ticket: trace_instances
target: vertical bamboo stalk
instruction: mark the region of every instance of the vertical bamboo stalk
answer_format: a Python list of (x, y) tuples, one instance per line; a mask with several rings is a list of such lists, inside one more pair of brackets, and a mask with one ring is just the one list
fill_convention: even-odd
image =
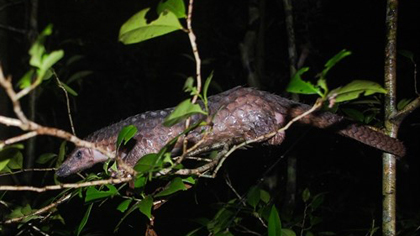
[[(397, 80), (396, 75), (396, 65), (397, 45), (396, 40), (397, 32), (398, 0), (387, 0), (386, 21), (386, 34), (385, 57), (385, 74), (384, 72), (385, 88), (389, 91), (385, 96), (385, 127), (389, 135), (393, 137), (397, 136), (398, 129), (399, 125), (391, 121), (390, 117), (397, 113), (396, 104), (396, 84)], [(382, 232), (384, 236), (392, 236), (396, 235), (396, 160), (394, 155), (388, 154), (383, 154), (383, 178), (382, 191), (383, 195), (382, 226)]]

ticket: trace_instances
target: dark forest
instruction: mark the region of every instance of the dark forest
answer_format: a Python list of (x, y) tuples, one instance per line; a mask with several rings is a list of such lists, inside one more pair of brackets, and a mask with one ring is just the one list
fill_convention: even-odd
[[(219, 0), (183, 1), (180, 12), (187, 14), (192, 6), (192, 17), (175, 16), (183, 28), (134, 43), (126, 43), (121, 38), (122, 27), (133, 15), (149, 7), (145, 20), (148, 24), (176, 10), (161, 6), (180, 6), (181, 0), (112, 1), (108, 0), (0, 0), (0, 64), (5, 78), (11, 78), (11, 88), (7, 89), (8, 80), (2, 80), (0, 90), (0, 227), (1, 235), (227, 235), (306, 235), (420, 235), (420, 108), (420, 84), (417, 73), (420, 51), (420, 2), (411, 0), (392, 1), (270, 0), (225, 1)], [(323, 108), (353, 121), (383, 131), (388, 123), (386, 102), (389, 97), (395, 100), (394, 115), (409, 110), (399, 122), (393, 135), (405, 145), (407, 151), (404, 157), (395, 157), (326, 129), (294, 124), (286, 130), (285, 139), (279, 146), (255, 143), (244, 146), (224, 157), (222, 148), (197, 152), (199, 157), (178, 162), (169, 148), (151, 156), (154, 164), (146, 170), (139, 165), (125, 170), (119, 158), (99, 164), (67, 177), (59, 177), (54, 173), (79, 142), (65, 135), (50, 135), (59, 129), (82, 139), (95, 131), (140, 113), (173, 107), (195, 95), (184, 91), (185, 81), (192, 81), (189, 88), (196, 89), (197, 63), (188, 30), (189, 19), (196, 38), (197, 52), (200, 58), (202, 89), (207, 78), (212, 77), (208, 90), (208, 97), (238, 86), (253, 87), (312, 106), (320, 96), (324, 98)], [(342, 102), (327, 92), (358, 80), (371, 81), (389, 91), (364, 96), (358, 92), (354, 99)], [(387, 161), (394, 163), (396, 187), (391, 187), (396, 200), (388, 216), (383, 176), (393, 171), (386, 166)], [(300, 76), (322, 92), (309, 94), (296, 94), (289, 90), (291, 82), (303, 67), (309, 70)], [(45, 132), (35, 128), (23, 129), (24, 124), (8, 91), (12, 90), (19, 94), (31, 85), (35, 88), (17, 100), (26, 119), (48, 128)], [(395, 53), (396, 65), (388, 64), (389, 22), (397, 11), (396, 44), (390, 47)], [(37, 45), (42, 60), (51, 55), (63, 53), (60, 59), (44, 70), (34, 62), (33, 45)], [(186, 175), (177, 170), (194, 169), (223, 155), (212, 170)], [(134, 137), (127, 131), (119, 142), (113, 141), (115, 153), (129, 149)], [(343, 52), (348, 53), (337, 61), (325, 75), (327, 90), (320, 83), (328, 61)], [(383, 81), (394, 75), (396, 86), (392, 92)], [(14, 142), (13, 138), (28, 134), (31, 130), (37, 134)], [(19, 186), (33, 186), (41, 191), (19, 189)], [(82, 185), (93, 181), (106, 181), (102, 184)], [(374, 87), (365, 87), (359, 91), (371, 91)], [(139, 174), (133, 177), (129, 171), (134, 169)], [(328, 108), (327, 101), (338, 101)], [(166, 174), (157, 174), (169, 168)]]

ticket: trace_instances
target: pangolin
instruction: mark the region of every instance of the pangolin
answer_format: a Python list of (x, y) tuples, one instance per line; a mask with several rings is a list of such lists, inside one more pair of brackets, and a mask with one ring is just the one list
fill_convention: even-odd
[[(285, 125), (289, 121), (312, 107), (305, 104), (298, 103), (271, 93), (247, 87), (236, 87), (219, 94), (208, 97), (209, 115), (196, 114), (191, 117), (191, 123), (211, 118), (211, 125), (198, 127), (189, 132), (186, 136), (182, 136), (174, 146), (174, 150), (179, 150), (183, 139), (188, 139), (188, 144), (194, 144), (203, 138), (203, 134), (207, 132), (204, 141), (200, 142), (201, 147), (209, 146), (219, 142), (231, 145), (256, 138), (277, 130)], [(133, 138), (135, 142), (134, 146), (121, 156), (127, 165), (134, 166), (141, 157), (150, 153), (156, 153), (172, 139), (185, 130), (185, 122), (181, 122), (170, 127), (162, 125), (165, 119), (175, 108), (168, 108), (162, 110), (150, 111), (132, 116), (95, 132), (84, 139), (110, 151), (115, 151), (117, 136), (123, 127), (129, 125), (135, 125), (138, 131)], [(402, 142), (370, 128), (350, 121), (341, 116), (325, 111), (316, 111), (302, 118), (297, 122), (324, 129), (331, 129), (340, 134), (354, 139), (363, 143), (381, 150), (401, 157), (405, 155), (405, 148)], [(87, 169), (97, 163), (104, 162), (109, 158), (96, 150), (77, 146), (71, 153), (66, 161), (61, 165), (56, 174), (62, 177)], [(274, 137), (260, 141), (273, 145), (280, 145), (285, 137), (285, 132), (278, 132)]]

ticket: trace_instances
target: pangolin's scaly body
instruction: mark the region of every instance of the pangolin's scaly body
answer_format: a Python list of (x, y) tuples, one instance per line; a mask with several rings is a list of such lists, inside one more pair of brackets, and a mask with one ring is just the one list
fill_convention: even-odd
[[(200, 147), (208, 146), (218, 143), (224, 143), (230, 145), (256, 138), (260, 136), (277, 130), (282, 127), (290, 120), (308, 110), (310, 106), (292, 101), (270, 93), (252, 88), (237, 87), (208, 98), (209, 113), (208, 117), (198, 114), (191, 117), (191, 124), (203, 119), (211, 123), (211, 126), (202, 126), (190, 131), (187, 137), (189, 144), (194, 144), (203, 138), (203, 129), (210, 129)], [(185, 122), (181, 122), (171, 127), (164, 126), (162, 121), (173, 111), (173, 107), (162, 110), (147, 112), (130, 117), (124, 120), (99, 130), (90, 135), (85, 139), (111, 151), (115, 151), (115, 145), (118, 134), (123, 127), (129, 125), (135, 125), (139, 131), (134, 137), (135, 143), (133, 148), (128, 151), (124, 157), (125, 162), (132, 167), (145, 154), (157, 152), (169, 141), (185, 130)], [(329, 112), (317, 111), (302, 118), (298, 122), (320, 128), (332, 129), (338, 133), (384, 151), (401, 156), (405, 156), (405, 147), (401, 142), (382, 133), (365, 126), (353, 123), (342, 117)], [(55, 174), (59, 176), (66, 176), (90, 167), (96, 163), (106, 161), (107, 157), (95, 150), (84, 148), (76, 148)], [(285, 136), (284, 132), (280, 132), (270, 139), (262, 141), (274, 145), (278, 145), (282, 143)], [(182, 141), (182, 137), (175, 146), (175, 150), (179, 149)]]

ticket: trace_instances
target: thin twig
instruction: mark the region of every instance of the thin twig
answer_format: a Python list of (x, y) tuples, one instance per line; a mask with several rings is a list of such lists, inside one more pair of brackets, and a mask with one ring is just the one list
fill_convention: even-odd
[[(196, 64), (196, 72), (197, 90), (191, 101), (193, 104), (197, 102), (198, 97), (201, 91), (201, 60), (199, 55), (198, 48), (196, 42), (196, 37), (192, 28), (192, 22), (193, 4), (194, 0), (190, 0), (189, 3), (188, 7), (187, 22), (187, 31), (190, 42), (195, 60)], [(183, 153), (185, 153), (187, 149), (187, 139), (184, 139), (183, 146)], [(185, 122), (185, 129), (188, 129), (191, 120), (190, 116)]]
[(32, 131), (18, 136), (16, 136), (6, 140), (3, 142), (5, 145), (9, 145), (15, 143), (23, 141), (31, 138), (37, 136), (37, 132), (36, 131)]
[[(26, 125), (21, 121), (17, 119), (0, 116), (0, 123), (4, 124), (8, 126), (15, 126), (20, 128), (26, 131), (33, 131), (27, 136), (28, 138), (33, 137), (32, 132), (36, 132), (36, 135), (45, 135), (52, 136), (64, 139), (73, 143), (77, 146), (82, 147), (95, 149), (114, 160), (115, 156), (114, 153), (110, 152), (102, 147), (98, 146), (94, 143), (83, 140), (75, 136), (68, 132), (55, 128), (43, 126), (38, 124), (34, 122), (29, 121)], [(12, 141), (20, 141), (24, 140), (25, 135), (21, 135), (19, 138), (11, 138), (4, 141), (0, 141), (0, 147), (6, 144), (11, 144), (16, 143)]]
[(77, 135), (76, 134), (72, 117), (72, 115), (71, 111), (69, 98), (67, 90), (66, 90), (62, 84), (62, 83), (58, 77), (58, 76), (55, 71), (56, 70), (52, 70), (55, 77), (58, 85), (63, 91), (66, 98), (66, 104), (68, 116), (71, 128), (73, 135)]
[(397, 124), (401, 123), (407, 115), (408, 115), (420, 107), (420, 97), (418, 97), (412, 101), (408, 104), (401, 110), (399, 111), (395, 114), (389, 117), (389, 119), (393, 122), (397, 122)]
[(242, 225), (238, 224), (237, 227), (242, 229), (243, 230), (238, 230), (237, 228), (237, 231), (242, 233), (254, 235), (258, 236), (262, 236), (263, 235), (259, 233), (251, 230)]
[(33, 82), (30, 86), (23, 89), (16, 94), (15, 99), (18, 100), (27, 95), (28, 94), (38, 86), (42, 81), (43, 80), (41, 80), (37, 78), (36, 77), (34, 84)]
[(80, 183), (68, 184), (51, 185), (42, 187), (26, 186), (17, 186), (1, 185), (0, 187), (0, 191), (25, 191), (42, 192), (54, 190), (66, 189), (79, 188), (91, 186), (94, 186), (110, 184), (116, 184), (125, 183), (130, 181), (134, 178), (131, 176), (127, 176), (129, 177), (115, 178), (114, 178), (103, 180), (92, 181)]
[(0, 12), (4, 10), (9, 7), (14, 6), (12, 5), (17, 5), (23, 3), (23, 1), (12, 1), (10, 2), (5, 4), (0, 7)]
[(243, 206), (246, 206), (246, 204), (243, 197), (239, 194), (233, 186), (229, 177), (229, 175), (226, 175), (225, 180), (225, 181), (227, 185), (236, 196), (239, 201), (240, 201)]
[(188, 11), (187, 20), (187, 24), (188, 34), (193, 53), (196, 63), (196, 72), (197, 90), (197, 94), (195, 94), (194, 98), (193, 96), (192, 103), (196, 102), (198, 98), (198, 94), (200, 93), (201, 89), (201, 62), (196, 41), (196, 37), (192, 28), (192, 22), (193, 4), (194, 0), (189, 0)]
[(14, 32), (21, 34), (25, 34), (24, 35), (28, 32), (25, 30), (14, 27), (6, 25), (0, 24), (0, 28)]
[(10, 224), (19, 222), (26, 218), (30, 217), (31, 216), (40, 215), (44, 213), (45, 212), (49, 211), (53, 208), (66, 201), (71, 198), (71, 194), (67, 194), (55, 202), (52, 203), (40, 209), (35, 212), (31, 213), (31, 214), (20, 217), (15, 218), (2, 222), (5, 224)]
[(13, 91), (13, 86), (11, 82), (11, 78), (5, 78), (2, 69), (2, 67), (0, 67), (0, 83), (3, 87), (11, 100), (13, 105), (13, 109), (16, 115), (19, 119), (25, 126), (28, 122), (28, 120), (22, 111), (20, 103), (14, 90)]
[(55, 168), (32, 168), (30, 169), (24, 169), (16, 171), (9, 173), (4, 173), (0, 174), (0, 177), (12, 175), (16, 175), (20, 173), (31, 172), (39, 172), (54, 171), (57, 169)]

